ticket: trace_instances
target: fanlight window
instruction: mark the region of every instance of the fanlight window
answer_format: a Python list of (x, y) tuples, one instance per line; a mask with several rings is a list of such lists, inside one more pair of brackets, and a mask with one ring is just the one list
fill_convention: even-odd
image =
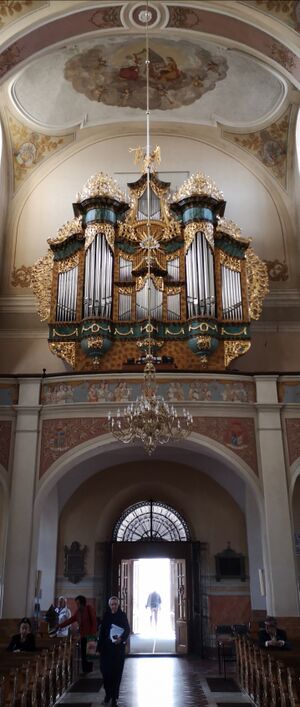
[(185, 542), (191, 539), (187, 524), (180, 514), (172, 508), (165, 504), (154, 501), (136, 503), (126, 509), (117, 523), (114, 530), (113, 539), (116, 542), (131, 542), (140, 541), (145, 542), (150, 541)]

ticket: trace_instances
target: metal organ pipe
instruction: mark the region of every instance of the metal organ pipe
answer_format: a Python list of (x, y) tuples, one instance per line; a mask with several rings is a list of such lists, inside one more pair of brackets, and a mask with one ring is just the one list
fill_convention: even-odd
[(223, 318), (230, 320), (241, 319), (243, 318), (241, 284), (241, 276), (239, 271), (232, 270), (229, 268), (223, 265), (221, 270), (222, 274), (222, 298)]
[(186, 254), (186, 278), (187, 300), (188, 317), (199, 316), (215, 316), (215, 292), (214, 269), (214, 261), (212, 252), (203, 232), (198, 232)]
[(58, 291), (57, 296), (56, 319), (58, 321), (74, 321), (76, 318), (77, 290), (78, 274), (78, 268), (77, 266), (67, 271), (62, 272), (58, 274)]
[(85, 261), (85, 276), (84, 299), (84, 316), (88, 317), (92, 316), (108, 318), (111, 317), (112, 301), (112, 280), (113, 258), (106, 240), (105, 235), (100, 233), (96, 236), (86, 252)]

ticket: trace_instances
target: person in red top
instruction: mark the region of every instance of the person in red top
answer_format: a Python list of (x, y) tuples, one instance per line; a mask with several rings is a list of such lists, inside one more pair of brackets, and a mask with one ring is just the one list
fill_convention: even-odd
[(60, 629), (76, 622), (78, 622), (81, 641), (81, 653), (82, 669), (84, 673), (92, 672), (93, 664), (87, 661), (86, 652), (87, 640), (87, 636), (92, 635), (97, 633), (97, 624), (95, 610), (91, 605), (87, 604), (86, 597), (82, 595), (78, 595), (75, 599), (77, 609), (74, 614), (59, 625), (59, 629)]

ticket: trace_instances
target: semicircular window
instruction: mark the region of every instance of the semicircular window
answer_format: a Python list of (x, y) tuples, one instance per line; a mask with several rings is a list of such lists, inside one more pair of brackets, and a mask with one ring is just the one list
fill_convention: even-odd
[(178, 512), (166, 504), (154, 501), (143, 501), (135, 504), (126, 509), (116, 524), (113, 534), (113, 541), (118, 542), (150, 541), (159, 542), (189, 541), (191, 539), (189, 530), (186, 522)]

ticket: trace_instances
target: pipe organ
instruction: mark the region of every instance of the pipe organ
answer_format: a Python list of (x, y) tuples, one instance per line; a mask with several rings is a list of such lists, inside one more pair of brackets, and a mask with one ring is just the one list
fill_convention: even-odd
[(48, 239), (49, 251), (32, 267), (32, 286), (38, 298), (41, 318), (49, 322), (49, 345), (53, 353), (61, 357), (75, 370), (120, 370), (129, 363), (140, 363), (145, 355), (149, 338), (148, 310), (150, 306), (151, 349), (158, 367), (161, 362), (183, 370), (223, 370), (238, 356), (247, 352), (251, 345), (250, 331), (251, 319), (259, 318), (263, 299), (268, 289), (267, 269), (250, 247), (250, 240), (243, 237), (238, 226), (224, 217), (226, 203), (221, 192), (211, 179), (200, 173), (191, 176), (171, 198), (169, 183), (161, 181), (155, 172), (150, 171), (149, 192), (146, 172), (135, 182), (128, 184), (130, 198), (128, 202), (115, 181), (102, 173), (90, 178), (73, 204), (74, 218), (59, 229), (56, 235)]

